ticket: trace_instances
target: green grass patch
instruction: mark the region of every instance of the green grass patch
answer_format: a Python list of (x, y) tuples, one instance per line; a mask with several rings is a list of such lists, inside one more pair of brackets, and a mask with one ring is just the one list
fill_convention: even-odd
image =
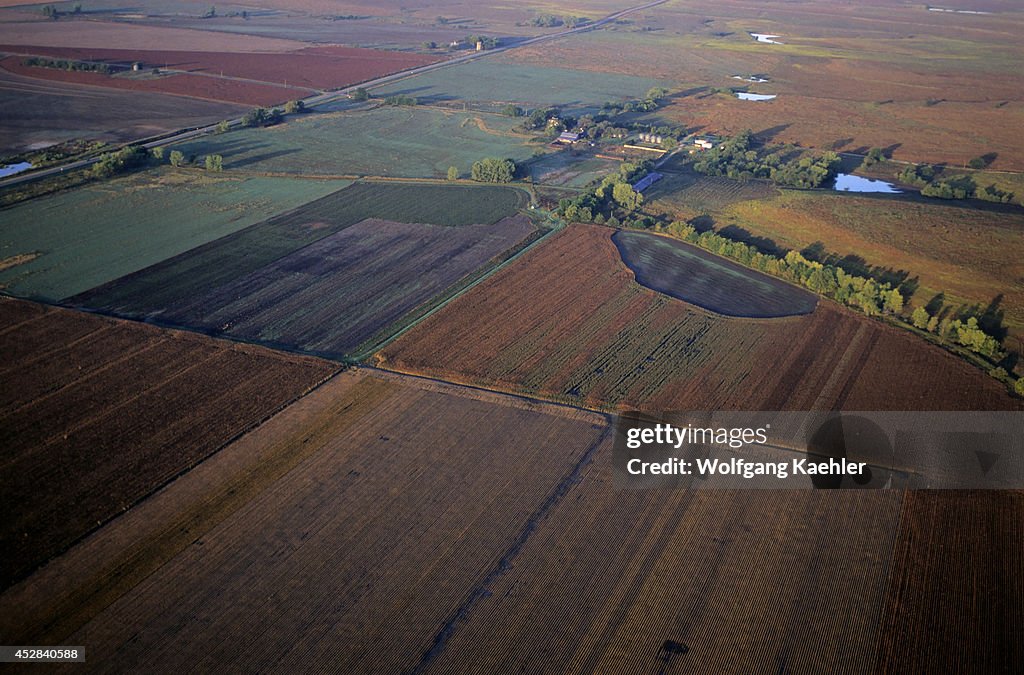
[(145, 172), (39, 198), (4, 209), (0, 218), (0, 284), (6, 292), (20, 296), (53, 301), (78, 293), (156, 263), (249, 226), (345, 186), (347, 182), (271, 178), (215, 176), (165, 169)]
[(475, 113), (447, 112), (419, 107), (382, 107), (377, 109), (343, 113), (315, 113), (289, 119), (286, 123), (269, 128), (247, 129), (199, 139), (174, 147), (189, 155), (221, 154), (225, 170), (317, 175), (346, 175), (444, 178), (450, 166), (455, 166), (462, 175), (468, 175), (473, 162), (485, 157), (505, 157), (520, 161), (531, 156), (534, 146), (528, 145), (529, 139), (511, 131), (514, 119)]

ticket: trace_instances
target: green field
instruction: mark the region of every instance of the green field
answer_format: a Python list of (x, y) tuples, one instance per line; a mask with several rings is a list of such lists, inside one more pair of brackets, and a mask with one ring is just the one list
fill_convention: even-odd
[(232, 234), (70, 299), (70, 303), (101, 309), (128, 316), (149, 316), (160, 309), (178, 304), (216, 287), (230, 282), (368, 218), (399, 222), (452, 226), (479, 224), (488, 225), (516, 212), (526, 201), (526, 193), (513, 188), (490, 186), (458, 186), (391, 183), (357, 183), (296, 209)]
[(652, 86), (668, 86), (666, 81), (651, 78), (573, 70), (563, 68), (515, 64), (501, 58), (476, 61), (427, 73), (373, 90), (374, 95), (403, 94), (416, 97), (422, 102), (441, 102), (457, 100), (478, 103), (514, 103), (527, 108), (556, 105), (563, 106), (570, 111), (594, 110), (607, 101), (619, 101), (643, 96)]
[(299, 180), (295, 179), (218, 177), (168, 169), (146, 172), (29, 201), (3, 210), (0, 219), (0, 288), (11, 294), (54, 301), (65, 298), (161, 261), (318, 198), (348, 184), (343, 181)]
[(507, 157), (518, 161), (530, 157), (536, 145), (528, 145), (529, 138), (511, 132), (513, 119), (489, 115), (444, 112), (428, 108), (382, 107), (377, 109), (343, 113), (315, 113), (289, 119), (286, 123), (269, 128), (247, 129), (195, 140), (175, 147), (188, 155), (221, 154), (225, 170), (235, 170), (297, 174), (415, 177), (445, 177), (449, 166), (456, 166), (463, 176), (467, 176), (473, 162), (485, 157)]

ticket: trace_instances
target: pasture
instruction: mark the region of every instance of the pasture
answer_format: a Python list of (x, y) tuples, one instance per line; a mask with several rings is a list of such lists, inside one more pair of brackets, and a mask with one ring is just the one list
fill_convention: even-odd
[(0, 283), (8, 294), (57, 301), (154, 264), (308, 202), (344, 186), (346, 182), (275, 178), (214, 176), (165, 168), (141, 173), (43, 197), (3, 209), (0, 233)]
[(772, 318), (812, 313), (817, 303), (817, 297), (810, 292), (778, 279), (747, 268), (677, 240), (644, 232), (622, 230), (615, 233), (612, 238), (625, 264), (633, 271), (636, 281), (641, 285), (669, 296), (726, 316), (757, 318)]
[(0, 297), (0, 347), (5, 355), (2, 375), (5, 386), (0, 397), (0, 435), (5, 469), (0, 476), (0, 503), (5, 514), (0, 532), (3, 555), (0, 564), (0, 588), (7, 587), (102, 523), (129, 508), (181, 472), (195, 465), (228, 441), (302, 394), (337, 370), (337, 364), (207, 338)]
[(315, 113), (289, 118), (286, 123), (269, 128), (240, 130), (187, 142), (175, 147), (187, 154), (223, 154), (225, 169), (265, 173), (444, 178), (450, 166), (455, 166), (462, 176), (468, 176), (473, 162), (486, 157), (505, 157), (520, 161), (531, 156), (533, 150), (524, 137), (511, 131), (514, 120), (496, 116), (440, 111), (426, 108), (384, 107), (356, 112)]
[(757, 410), (885, 409), (889, 405), (925, 410), (976, 406), (980, 409), (1001, 409), (1021, 405), (1009, 397), (1002, 385), (959, 359), (911, 335), (822, 300), (811, 315), (767, 320), (712, 316), (691, 305), (639, 286), (622, 262), (608, 228), (573, 225), (458, 298), (379, 352), (376, 362), (396, 370), (539, 395), (596, 406), (655, 410), (716, 409)]

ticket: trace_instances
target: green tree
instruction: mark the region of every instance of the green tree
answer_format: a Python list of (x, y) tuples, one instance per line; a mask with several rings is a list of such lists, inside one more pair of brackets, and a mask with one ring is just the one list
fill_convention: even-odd
[(352, 92), (350, 96), (352, 100), (357, 101), (365, 101), (369, 100), (370, 96), (368, 90), (362, 87), (358, 87)]
[(180, 167), (185, 163), (185, 159), (184, 155), (181, 151), (177, 150), (171, 150), (169, 157), (169, 161), (172, 166), (176, 167)]
[(228, 120), (223, 120), (217, 124), (217, 133), (225, 133), (230, 131), (230, 124)]
[(513, 117), (520, 117), (524, 115), (524, 110), (520, 107), (514, 104), (508, 104), (502, 108), (502, 114), (506, 116)]
[(458, 169), (454, 166), (450, 166), (447, 171), (447, 180), (454, 181), (458, 179), (459, 173)]
[(515, 163), (509, 159), (486, 158), (474, 163), (471, 170), (471, 176), (473, 180), (482, 182), (501, 183), (506, 183), (513, 180), (516, 168)]
[(153, 158), (157, 160), (163, 160), (165, 152), (164, 147), (160, 146), (152, 148), (151, 153)]
[(612, 192), (612, 197), (615, 202), (627, 210), (636, 210), (642, 204), (643, 199), (641, 194), (633, 190), (632, 186), (624, 182), (619, 182), (614, 185)]
[(911, 317), (913, 325), (918, 328), (923, 330), (927, 327), (931, 318), (927, 311), (922, 307), (916, 307), (912, 313)]
[(303, 101), (299, 100), (291, 100), (286, 103), (283, 111), (287, 114), (296, 114), (305, 112), (305, 105)]
[(208, 171), (215, 172), (221, 172), (223, 168), (223, 158), (220, 154), (206, 155), (205, 162), (205, 167)]
[(878, 147), (872, 147), (868, 152), (863, 163), (865, 167), (870, 167), (884, 160), (885, 159), (884, 154), (882, 149)]
[(939, 317), (937, 316), (933, 316), (928, 320), (927, 327), (928, 332), (935, 333), (937, 332), (939, 323)]
[(1019, 397), (1024, 397), (1024, 377), (1018, 378), (1014, 384), (1014, 391)]
[(904, 301), (902, 295), (898, 289), (891, 289), (883, 294), (884, 309), (890, 313), (897, 314), (903, 310)]

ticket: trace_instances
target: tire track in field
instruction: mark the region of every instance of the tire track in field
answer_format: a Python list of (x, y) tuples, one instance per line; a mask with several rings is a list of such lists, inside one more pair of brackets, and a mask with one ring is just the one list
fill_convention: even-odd
[(408, 672), (414, 674), (423, 673), (442, 652), (461, 623), (465, 622), (479, 601), (489, 595), (495, 582), (509, 570), (513, 561), (523, 549), (536, 531), (539, 525), (564, 498), (574, 486), (581, 481), (586, 467), (592, 463), (596, 454), (606, 440), (612, 433), (613, 427), (609, 424), (585, 452), (568, 474), (559, 482), (548, 496), (529, 517), (517, 536), (503, 555), (478, 586), (470, 592), (462, 604), (441, 627), (430, 646), (424, 653), (418, 663)]

